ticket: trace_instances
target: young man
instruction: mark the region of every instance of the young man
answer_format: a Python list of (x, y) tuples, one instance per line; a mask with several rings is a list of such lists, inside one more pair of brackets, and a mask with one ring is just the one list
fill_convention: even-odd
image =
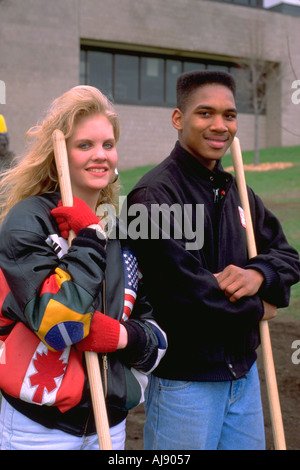
[[(172, 124), (178, 132), (178, 141), (169, 157), (143, 177), (128, 197), (128, 214), (136, 214), (138, 209), (147, 214), (149, 231), (140, 236), (132, 231), (136, 226), (129, 217), (128, 229), (147, 284), (156, 319), (168, 334), (168, 351), (152, 376), (146, 403), (145, 448), (170, 450), (181, 449), (264, 449), (264, 427), (255, 351), (259, 345), (259, 321), (269, 319), (276, 315), (276, 307), (285, 307), (289, 301), (290, 286), (299, 281), (300, 264), (298, 254), (287, 242), (279, 222), (264, 206), (261, 200), (249, 189), (249, 195), (259, 256), (249, 260), (247, 254), (245, 231), (240, 199), (234, 177), (223, 170), (220, 161), (232, 142), (237, 130), (237, 114), (235, 102), (235, 83), (231, 76), (224, 73), (207, 71), (189, 73), (179, 77), (177, 85), (177, 106), (172, 115)], [(161, 208), (160, 218), (152, 216)]]

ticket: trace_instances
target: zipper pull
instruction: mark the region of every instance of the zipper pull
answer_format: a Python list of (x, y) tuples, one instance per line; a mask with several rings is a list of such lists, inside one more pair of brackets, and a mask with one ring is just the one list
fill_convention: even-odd
[(104, 377), (103, 389), (104, 391), (104, 396), (106, 399), (108, 388), (108, 365), (107, 354), (102, 354), (103, 371)]
[(103, 366), (105, 370), (108, 370), (108, 366), (107, 355), (105, 354), (104, 353), (102, 357), (103, 361)]
[(219, 188), (213, 188), (214, 198), (214, 203), (218, 203), (219, 201)]

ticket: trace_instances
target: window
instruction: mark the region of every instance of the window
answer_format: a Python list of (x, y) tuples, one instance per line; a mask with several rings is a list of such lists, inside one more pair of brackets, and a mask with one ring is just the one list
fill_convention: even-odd
[(114, 95), (113, 97), (116, 102), (122, 103), (126, 103), (130, 102), (133, 103), (137, 103), (139, 99), (139, 72), (138, 74), (139, 66), (139, 62), (138, 57), (133, 56), (124, 54), (116, 54), (115, 57), (114, 78), (115, 76), (114, 85)]
[(214, 1), (233, 4), (242, 5), (250, 7), (259, 8), (263, 8), (263, 0), (212, 0)]
[(172, 107), (176, 106), (176, 84), (177, 78), (181, 73), (196, 70), (203, 70), (208, 69), (229, 72), (235, 77), (237, 85), (237, 94), (236, 99), (239, 112), (248, 113), (254, 113), (251, 104), (251, 87), (249, 87), (250, 74), (245, 70), (232, 63), (184, 57), (176, 57), (107, 49), (99, 49), (82, 46), (80, 54), (80, 83), (92, 85), (98, 88), (114, 102), (118, 104), (126, 104), (150, 106), (167, 106)]
[(175, 104), (176, 102), (176, 86), (177, 78), (182, 72), (182, 64), (183, 63), (178, 60), (167, 59), (166, 64), (166, 103), (171, 106)]
[(164, 102), (164, 61), (162, 58), (146, 57), (141, 57), (140, 61), (141, 61), (140, 77), (141, 79), (141, 100), (146, 104), (158, 105)]
[(250, 73), (246, 70), (241, 68), (233, 67), (230, 71), (234, 78), (236, 83), (236, 100), (239, 113), (253, 113), (251, 94), (250, 77)]
[(106, 95), (112, 99), (113, 93), (113, 75), (112, 62), (113, 58), (111, 53), (91, 50), (87, 51), (81, 51), (80, 62), (80, 84), (89, 84), (94, 86), (98, 88)]
[(193, 71), (196, 69), (200, 70), (204, 70), (206, 67), (207, 66), (203, 63), (199, 63), (195, 64), (195, 62), (184, 61), (183, 66), (183, 71), (184, 73), (188, 72)]

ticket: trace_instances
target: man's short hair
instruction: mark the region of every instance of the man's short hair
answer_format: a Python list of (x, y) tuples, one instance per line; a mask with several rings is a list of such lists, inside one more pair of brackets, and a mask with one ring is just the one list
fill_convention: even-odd
[(192, 92), (199, 87), (211, 84), (217, 84), (222, 85), (230, 89), (234, 97), (236, 92), (236, 85), (233, 76), (228, 73), (219, 71), (208, 70), (202, 71), (204, 70), (199, 71), (195, 70), (195, 71), (185, 73), (179, 76), (177, 80), (177, 86), (176, 90), (177, 94), (177, 107), (183, 111), (186, 105), (188, 99)]

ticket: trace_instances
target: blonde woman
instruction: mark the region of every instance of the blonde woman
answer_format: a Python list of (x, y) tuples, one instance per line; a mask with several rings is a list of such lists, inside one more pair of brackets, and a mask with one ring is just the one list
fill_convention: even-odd
[[(116, 144), (119, 137), (119, 121), (112, 105), (98, 89), (87, 86), (79, 86), (68, 91), (54, 101), (42, 123), (28, 132), (30, 138), (28, 152), (11, 172), (7, 172), (1, 183), (2, 204), (0, 242), (1, 294), (0, 339), (5, 342), (7, 362), (0, 370), (0, 386), (2, 393), (0, 428), (0, 449), (99, 449), (98, 445), (84, 360), (83, 350), (97, 352), (102, 370), (113, 449), (124, 449), (126, 416), (129, 409), (143, 401), (143, 387), (147, 382), (146, 375), (155, 368), (166, 348), (166, 336), (153, 320), (152, 308), (147, 299), (135, 256), (124, 237), (117, 239), (118, 223), (116, 219), (112, 237), (108, 237), (106, 228), (99, 218), (97, 210), (105, 203), (108, 208), (116, 203), (119, 187), (116, 176), (117, 156)], [(52, 144), (52, 132), (58, 128), (65, 134), (74, 202), (72, 208), (62, 208)], [(77, 234), (69, 249), (66, 240), (70, 229)]]

